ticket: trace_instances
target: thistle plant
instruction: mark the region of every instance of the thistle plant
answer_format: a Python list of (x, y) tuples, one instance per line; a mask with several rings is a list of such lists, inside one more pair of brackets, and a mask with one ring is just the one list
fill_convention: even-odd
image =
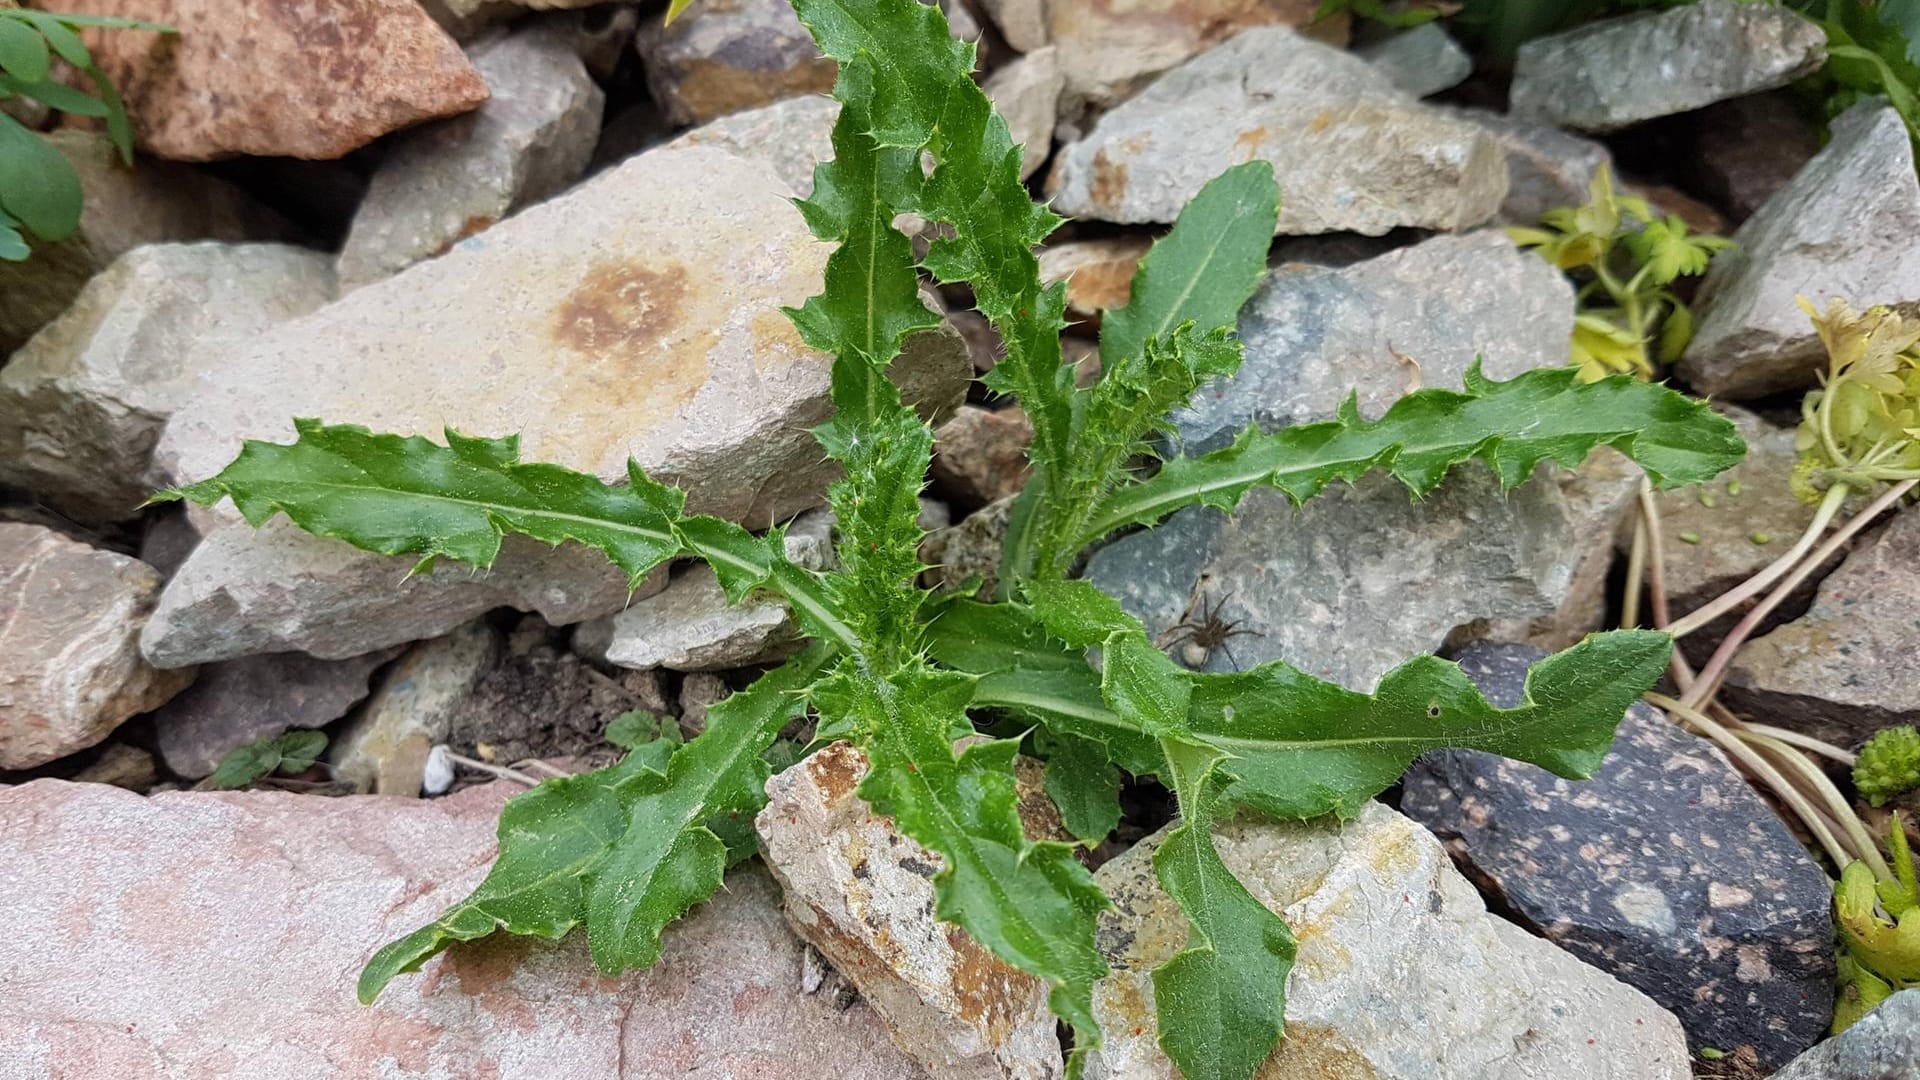
[[(132, 134), (122, 101), (112, 82), (98, 69), (77, 31), (86, 27), (173, 33), (170, 27), (124, 17), (57, 14), (0, 5), (0, 9), (0, 101), (17, 98), (30, 99), (67, 113), (104, 120), (109, 137), (124, 162), (132, 164)], [(57, 241), (71, 234), (79, 225), (83, 198), (79, 177), (61, 154), (6, 113), (0, 111), (0, 260), (24, 261), (31, 252), (21, 230), (45, 241)], [(65, 61), (94, 85), (97, 97), (57, 80), (53, 59)]]
[[(1012, 764), (1023, 739), (956, 742), (982, 721), (1012, 720), (1049, 764), (1047, 784), (1080, 842), (1096, 844), (1115, 826), (1122, 773), (1160, 779), (1175, 791), (1181, 816), (1155, 867), (1190, 921), (1187, 947), (1155, 973), (1162, 1045), (1188, 1080), (1246, 1080), (1281, 1039), (1293, 937), (1231, 874), (1212, 847), (1211, 822), (1240, 807), (1288, 818), (1354, 814), (1423, 751), (1459, 745), (1500, 753), (1576, 778), (1599, 766), (1622, 713), (1667, 667), (1669, 636), (1639, 629), (1598, 634), (1534, 667), (1523, 705), (1494, 708), (1451, 662), (1419, 655), (1387, 674), (1371, 695), (1318, 680), (1278, 661), (1227, 676), (1190, 672), (1156, 648), (1139, 620), (1071, 572), (1081, 552), (1110, 534), (1197, 504), (1230, 511), (1252, 487), (1275, 486), (1297, 501), (1377, 469), (1424, 495), (1454, 467), (1478, 458), (1511, 488), (1548, 460), (1571, 467), (1602, 444), (1626, 453), (1661, 487), (1705, 480), (1736, 462), (1744, 450), (1730, 423), (1670, 389), (1622, 377), (1583, 382), (1571, 368), (1542, 369), (1499, 383), (1470, 370), (1463, 390), (1420, 389), (1369, 422), (1351, 398), (1331, 420), (1242, 436), (1208, 455), (1155, 457), (1168, 416), (1205, 382), (1231, 377), (1241, 360), (1235, 316), (1262, 276), (1280, 197), (1267, 163), (1239, 165), (1207, 184), (1140, 264), (1127, 305), (1104, 318), (1099, 381), (1079, 389), (1061, 351), (1065, 289), (1042, 286), (1033, 248), (1060, 223), (1020, 183), (1020, 151), (972, 78), (973, 46), (951, 39), (938, 8), (909, 0), (795, 0), (796, 13), (839, 68), (833, 160), (818, 167), (812, 196), (796, 203), (814, 234), (833, 245), (822, 292), (788, 314), (806, 343), (832, 356), (833, 417), (814, 433), (845, 473), (827, 492), (837, 523), (837, 569), (819, 573), (786, 560), (779, 527), (758, 536), (729, 521), (684, 513), (684, 495), (630, 467), (625, 485), (519, 458), (516, 439), (446, 433), (444, 443), (300, 419), (292, 444), (250, 442), (220, 474), (161, 497), (232, 502), (255, 525), (281, 512), (303, 529), (378, 552), (491, 566), (506, 532), (598, 547), (635, 582), (670, 558), (704, 559), (734, 601), (760, 589), (785, 599), (811, 644), (711, 710), (705, 731), (675, 747), (651, 741), (610, 768), (541, 784), (502, 811), (498, 862), (471, 897), (372, 956), (359, 981), (363, 1001), (453, 943), (501, 932), (556, 938), (583, 927), (594, 963), (608, 974), (656, 961), (664, 927), (719, 886), (727, 865), (750, 855), (776, 733), (811, 711), (818, 743), (849, 739), (870, 761), (858, 796), (937, 857), (935, 915), (1050, 986), (1050, 1008), (1073, 1029), (1070, 1075), (1100, 1043), (1092, 986), (1106, 971), (1093, 928), (1107, 901), (1068, 843), (1027, 838), (1018, 818)], [(918, 504), (934, 440), (886, 375), (907, 334), (938, 323), (917, 297), (920, 274), (966, 285), (1006, 346), (988, 386), (1017, 400), (1033, 422), (1032, 477), (1012, 512), (997, 595), (933, 594), (920, 588)], [(906, 212), (943, 226), (921, 260), (892, 222)]]
[(1692, 313), (1671, 286), (1681, 277), (1704, 274), (1714, 254), (1731, 246), (1726, 238), (1691, 233), (1678, 215), (1658, 216), (1644, 199), (1615, 192), (1610, 166), (1603, 164), (1591, 179), (1589, 201), (1583, 206), (1551, 210), (1543, 217), (1543, 228), (1516, 227), (1506, 230), (1518, 245), (1535, 249), (1544, 259), (1581, 281), (1577, 293), (1578, 310), (1571, 342), (1571, 361), (1588, 382), (1616, 373), (1651, 379), (1656, 364), (1676, 361), (1692, 337)]

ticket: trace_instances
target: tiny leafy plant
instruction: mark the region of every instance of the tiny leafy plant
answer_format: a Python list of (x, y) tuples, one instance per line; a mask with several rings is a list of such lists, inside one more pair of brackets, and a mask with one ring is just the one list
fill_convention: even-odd
[[(70, 114), (101, 119), (124, 162), (132, 164), (132, 134), (122, 101), (111, 81), (99, 70), (77, 31), (89, 27), (172, 33), (169, 27), (134, 19), (105, 16), (70, 15), (6, 8), (0, 10), (0, 101), (23, 97)], [(68, 237), (79, 224), (83, 198), (79, 177), (61, 154), (5, 112), (0, 112), (0, 260), (24, 261), (31, 253), (22, 231), (49, 243)], [(95, 86), (98, 97), (58, 81), (54, 59), (68, 63)]]
[[(1042, 285), (1033, 248), (1060, 223), (1020, 183), (1020, 150), (973, 80), (974, 48), (949, 36), (939, 9), (910, 0), (794, 0), (800, 19), (839, 66), (833, 160), (817, 167), (813, 196), (796, 204), (816, 236), (834, 244), (822, 292), (788, 313), (806, 343), (832, 356), (833, 417), (813, 432), (845, 473), (827, 492), (837, 523), (837, 569), (815, 572), (785, 559), (780, 527), (758, 536), (729, 521), (684, 513), (684, 495), (630, 467), (624, 485), (519, 458), (517, 439), (445, 432), (445, 443), (299, 419), (293, 443), (250, 442), (219, 475), (159, 497), (232, 502), (256, 525), (282, 513), (303, 529), (387, 554), (491, 566), (507, 532), (598, 547), (635, 582), (666, 559), (702, 558), (734, 600), (761, 589), (782, 597), (811, 641), (800, 653), (712, 708), (704, 731), (680, 743), (652, 737), (610, 768), (541, 784), (503, 809), (497, 863), (471, 896), (371, 957), (359, 980), (363, 1001), (452, 944), (503, 932), (556, 939), (582, 927), (595, 965), (610, 974), (659, 959), (662, 929), (717, 888), (728, 865), (753, 853), (772, 747), (787, 722), (813, 712), (818, 741), (851, 740), (871, 764), (858, 795), (938, 857), (936, 912), (1009, 964), (1049, 983), (1051, 1009), (1073, 1029), (1072, 1074), (1100, 1044), (1092, 988), (1106, 970), (1093, 930), (1108, 902), (1068, 843), (1030, 840), (1018, 819), (1012, 763), (1023, 744), (1049, 759), (1047, 783), (1080, 841), (1097, 844), (1116, 824), (1122, 774), (1161, 779), (1176, 793), (1181, 818), (1154, 861), (1160, 880), (1190, 919), (1187, 947), (1155, 973), (1162, 1046), (1188, 1080), (1247, 1080), (1281, 1038), (1293, 936), (1230, 872), (1212, 846), (1211, 823), (1240, 807), (1292, 819), (1355, 812), (1425, 750), (1474, 746), (1578, 778), (1601, 763), (1622, 713), (1667, 667), (1670, 637), (1641, 629), (1598, 634), (1534, 667), (1521, 706), (1493, 707), (1451, 662), (1413, 657), (1362, 694), (1273, 661), (1236, 674), (1200, 674), (1174, 662), (1118, 603), (1071, 574), (1081, 553), (1117, 530), (1151, 525), (1184, 506), (1232, 508), (1254, 486), (1275, 486), (1297, 501), (1379, 469), (1424, 495), (1457, 466), (1478, 459), (1511, 488), (1548, 460), (1571, 467), (1600, 445), (1626, 453), (1661, 487), (1703, 481), (1737, 462), (1744, 449), (1731, 425), (1698, 402), (1631, 377), (1582, 380), (1572, 368), (1541, 369), (1498, 383), (1471, 369), (1461, 390), (1419, 389), (1369, 421), (1350, 398), (1333, 419), (1266, 432), (1251, 427), (1229, 446), (1195, 457), (1165, 451), (1169, 414), (1206, 382), (1231, 377), (1241, 360), (1235, 316), (1262, 276), (1281, 194), (1265, 162), (1237, 165), (1204, 187), (1140, 264), (1128, 304), (1103, 319), (1101, 378), (1082, 388), (1063, 359), (1064, 287)], [(933, 437), (886, 376), (904, 338), (939, 321), (918, 299), (919, 273), (966, 285), (1006, 346), (987, 383), (1032, 418), (1031, 478), (1011, 513), (996, 592), (922, 590), (918, 509)], [(921, 260), (893, 221), (907, 211), (944, 226)], [(1032, 738), (955, 742), (1000, 719)], [(640, 739), (649, 729), (638, 720), (617, 734)]]
[(1541, 226), (1509, 228), (1510, 237), (1576, 278), (1578, 309), (1571, 347), (1573, 364), (1588, 382), (1618, 373), (1651, 379), (1656, 364), (1676, 361), (1692, 337), (1692, 312), (1671, 287), (1679, 277), (1703, 274), (1715, 254), (1731, 246), (1730, 241), (1714, 235), (1692, 234), (1677, 215), (1657, 216), (1644, 199), (1616, 193), (1610, 168), (1602, 164), (1591, 181), (1589, 201), (1585, 205), (1548, 211)]
[(1861, 747), (1852, 771), (1856, 791), (1872, 806), (1879, 808), (1895, 797), (1920, 787), (1920, 730), (1910, 724), (1880, 730)]
[(1840, 987), (1833, 1024), (1835, 1033), (1844, 1030), (1896, 991), (1920, 986), (1920, 884), (1900, 814), (1889, 817), (1888, 831), (1891, 871), (1880, 876), (1862, 860), (1846, 866), (1835, 889), (1835, 917), (1841, 940)]
[(266, 737), (235, 748), (223, 756), (208, 780), (208, 787), (224, 790), (243, 788), (276, 773), (292, 777), (311, 768), (325, 750), (328, 740), (324, 733), (311, 730), (296, 730), (274, 737)]

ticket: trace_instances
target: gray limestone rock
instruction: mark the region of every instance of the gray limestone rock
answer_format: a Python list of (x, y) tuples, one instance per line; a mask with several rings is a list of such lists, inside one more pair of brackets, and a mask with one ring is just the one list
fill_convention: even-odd
[(1723, 0), (1703, 0), (1664, 11), (1648, 12), (1597, 22), (1525, 43), (1518, 51), (1510, 96), (1512, 113), (1523, 118), (1581, 130), (1610, 131), (1643, 120), (1688, 111), (1719, 101), (1781, 86), (1817, 69), (1826, 58), (1826, 38), (1819, 26), (1783, 6)]
[(1534, 225), (1551, 209), (1583, 205), (1588, 200), (1591, 181), (1598, 168), (1611, 163), (1611, 154), (1604, 144), (1547, 125), (1531, 123), (1481, 109), (1461, 108), (1450, 112), (1477, 125), (1498, 143), (1507, 154), (1508, 190), (1497, 217), (1503, 224)]
[(1451, 88), (1466, 80), (1472, 73), (1472, 58), (1438, 22), (1428, 22), (1354, 49), (1356, 54), (1387, 73), (1395, 87), (1415, 97), (1426, 97)]
[(1500, 206), (1507, 188), (1505, 157), (1497, 143), (1471, 124), (1419, 103), (1395, 87), (1385, 73), (1354, 55), (1308, 39), (1281, 27), (1255, 27), (1165, 74), (1137, 96), (1102, 116), (1086, 136), (1061, 150), (1047, 184), (1058, 211), (1118, 223), (1170, 222), (1205, 182), (1253, 156), (1273, 162), (1283, 199), (1277, 232), (1288, 235), (1348, 231), (1377, 235), (1400, 226), (1459, 231), (1490, 219)]
[(1065, 82), (1060, 66), (1057, 48), (1050, 46), (1036, 50), (1001, 67), (985, 83), (983, 88), (997, 110), (1007, 121), (1014, 141), (1024, 147), (1020, 178), (1029, 177), (1050, 155), (1059, 102)]
[(391, 790), (389, 766), (405, 755), (404, 746), (415, 738), (428, 747), (448, 741), (455, 718), (483, 677), (496, 665), (501, 649), (500, 634), (481, 620), (462, 626), (449, 635), (415, 645), (382, 675), (370, 699), (331, 741), (327, 753), (340, 778), (380, 794), (417, 795), (419, 788), (417, 777), (410, 790)]
[[(768, 803), (755, 820), (767, 865), (782, 886), (788, 918), (795, 931), (828, 958), (887, 1023), (896, 1045), (938, 1080), (1053, 1080), (1063, 1073), (1060, 1045), (1047, 1006), (1047, 983), (1001, 962), (963, 931), (933, 918), (934, 882), (942, 858), (900, 834), (889, 818), (875, 815), (855, 791), (869, 769), (864, 755), (850, 744), (839, 741), (767, 781)], [(1021, 764), (1020, 812), (1031, 837), (1066, 839), (1056, 810), (1040, 789), (1042, 772), (1036, 761)]]
[(712, 146), (769, 165), (792, 194), (805, 198), (811, 194), (815, 167), (833, 158), (831, 132), (839, 111), (838, 102), (823, 94), (807, 94), (725, 115), (677, 137), (667, 147)]
[[(1085, 575), (1159, 635), (1208, 611), (1248, 632), (1208, 654), (1202, 667), (1210, 671), (1240, 670), (1276, 658), (1308, 673), (1364, 692), (1399, 662), (1439, 647), (1456, 628), (1480, 620), (1532, 619), (1560, 612), (1572, 593), (1575, 574), (1590, 548), (1611, 546), (1611, 530), (1584, 536), (1576, 532), (1576, 512), (1556, 478), (1545, 473), (1504, 494), (1492, 473), (1478, 464), (1462, 467), (1427, 498), (1413, 501), (1398, 480), (1375, 473), (1350, 486), (1331, 488), (1297, 510), (1277, 489), (1251, 490), (1231, 518), (1210, 507), (1181, 510), (1152, 530), (1127, 535), (1092, 554)], [(1629, 474), (1614, 481), (1630, 492), (1639, 482)]]
[(460, 241), (481, 232), (522, 207), (560, 193), (581, 174), (593, 152), (599, 134), (604, 97), (572, 45), (553, 28), (539, 26), (477, 48), (471, 58), (490, 90), (489, 99), (473, 112), (399, 134), (361, 202), (337, 264), (342, 286), (349, 289), (386, 278), (420, 260), (440, 255)]
[[(1310, 28), (1320, 7), (1319, 0), (1134, 0), (1121, 4), (1103, 0), (998, 0), (996, 17), (1017, 49), (1027, 51), (1049, 41), (1058, 46), (1069, 99), (1076, 106), (1106, 107), (1122, 101), (1160, 73), (1173, 68), (1247, 28), (1270, 25)], [(1335, 17), (1310, 31), (1334, 45), (1345, 44), (1346, 20)], [(1041, 40), (1022, 45), (1029, 33), (1034, 7), (1044, 28)]]
[[(1640, 993), (1489, 912), (1432, 836), (1415, 822), (1370, 801), (1352, 821), (1282, 822), (1246, 815), (1215, 824), (1212, 837), (1223, 861), (1259, 901), (1289, 922), (1300, 945), (1286, 988), (1288, 1037), (1254, 1074), (1254, 1080), (1348, 1077), (1380, 1080), (1684, 1080), (1690, 1075), (1684, 1036), (1672, 1015)], [(1188, 922), (1160, 886), (1151, 864), (1164, 830), (1101, 867), (1095, 878), (1116, 905), (1100, 919), (1098, 941), (1113, 971), (1095, 987), (1095, 1014), (1106, 1040), (1088, 1065), (1090, 1080), (1173, 1080), (1178, 1074), (1159, 1047), (1152, 970), (1185, 945)]]
[(1361, 414), (1375, 418), (1413, 386), (1456, 388), (1476, 356), (1489, 378), (1506, 379), (1538, 367), (1565, 364), (1573, 319), (1573, 290), (1563, 274), (1531, 253), (1518, 250), (1503, 234), (1491, 230), (1461, 237), (1438, 237), (1342, 269), (1284, 266), (1270, 273), (1240, 314), (1239, 329), (1247, 357), (1235, 378), (1204, 386), (1173, 419), (1189, 453), (1224, 446), (1250, 419), (1266, 430), (1330, 416), (1350, 391), (1357, 391)]
[(1810, 321), (1795, 303), (1804, 294), (1823, 312), (1829, 297), (1842, 297), (1859, 309), (1885, 304), (1911, 315), (1920, 311), (1920, 249), (1910, 241), (1920, 233), (1920, 184), (1909, 134), (1896, 111), (1880, 102), (1863, 102), (1832, 123), (1833, 140), (1733, 235), (1736, 248), (1715, 258), (1696, 302), (1697, 331), (1677, 370), (1696, 391), (1724, 398), (1747, 399), (1812, 387), (1827, 358)]
[(0, 482), (32, 490), (40, 501), (81, 522), (102, 523), (131, 517), (157, 486), (148, 472), (152, 450), (169, 416), (190, 397), (195, 381), (259, 335), (330, 302), (336, 292), (330, 259), (319, 253), (282, 245), (206, 243), (145, 245), (131, 250), (87, 283), (68, 310), (33, 337), (0, 372)]
[(675, 124), (700, 125), (721, 116), (798, 95), (827, 93), (832, 87), (837, 67), (824, 58), (786, 0), (718, 0), (693, 6), (667, 27), (659, 15), (648, 18), (635, 40), (654, 99)]
[[(1422, 758), (1405, 776), (1401, 810), (1439, 835), (1459, 862), (1530, 929), (1649, 995), (1678, 1016), (1693, 1044), (1734, 1053), (1749, 1049), (1764, 1067), (1776, 1068), (1821, 1038), (1831, 1018), (1834, 970), (1831, 889), (1825, 873), (1751, 785), (1712, 744), (1668, 721), (1649, 705), (1637, 704), (1627, 714), (1605, 764), (1587, 781), (1566, 781), (1535, 766), (1476, 751), (1445, 751)], [(1477, 642), (1458, 657), (1462, 668), (1495, 706), (1522, 704), (1527, 667), (1547, 654), (1531, 647)]]
[(1862, 542), (1822, 584), (1808, 613), (1743, 646), (1734, 659), (1721, 695), (1732, 707), (1757, 719), (1850, 747), (1884, 727), (1920, 722), (1920, 618), (1920, 514), (1908, 508)]

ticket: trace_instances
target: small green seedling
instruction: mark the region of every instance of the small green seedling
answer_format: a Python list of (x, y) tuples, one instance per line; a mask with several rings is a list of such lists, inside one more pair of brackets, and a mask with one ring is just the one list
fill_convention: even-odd
[(236, 748), (224, 755), (207, 781), (210, 787), (223, 790), (243, 788), (275, 773), (288, 776), (296, 775), (312, 767), (326, 748), (329, 739), (323, 732), (310, 730), (294, 730), (276, 737), (266, 737)]

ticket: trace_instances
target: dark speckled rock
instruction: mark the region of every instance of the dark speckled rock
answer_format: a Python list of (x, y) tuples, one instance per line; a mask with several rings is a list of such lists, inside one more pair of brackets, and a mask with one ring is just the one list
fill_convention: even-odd
[[(1678, 1015), (1693, 1044), (1731, 1051), (1748, 1045), (1769, 1068), (1783, 1064), (1818, 1040), (1831, 1017), (1832, 933), (1827, 878), (1783, 824), (1719, 752), (1642, 703), (1628, 713), (1611, 754), (1597, 775), (1587, 782), (1567, 782), (1533, 766), (1467, 750), (1424, 757), (1406, 776), (1402, 810), (1437, 833), (1471, 876), (1530, 927), (1588, 962), (1635, 986)], [(1531, 647), (1477, 643), (1463, 652), (1459, 663), (1492, 702), (1507, 708), (1521, 703), (1527, 665), (1546, 654)]]

